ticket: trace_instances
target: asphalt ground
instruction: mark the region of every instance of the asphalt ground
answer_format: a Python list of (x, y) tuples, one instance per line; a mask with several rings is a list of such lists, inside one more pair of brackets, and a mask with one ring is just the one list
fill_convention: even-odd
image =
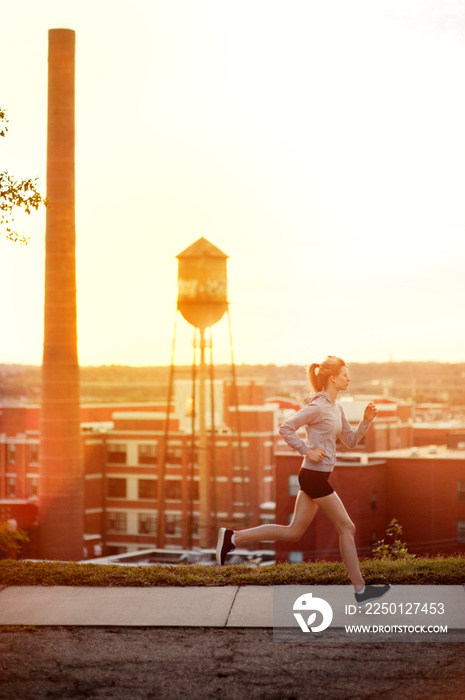
[(276, 643), (271, 629), (153, 627), (149, 628), (95, 627), (0, 627), (0, 698), (10, 700), (39, 700), (110, 699), (217, 700), (306, 700), (465, 700), (465, 643), (402, 642), (358, 643)]

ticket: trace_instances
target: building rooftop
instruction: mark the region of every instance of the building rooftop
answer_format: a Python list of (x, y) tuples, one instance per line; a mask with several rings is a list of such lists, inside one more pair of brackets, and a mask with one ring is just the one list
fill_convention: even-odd
[(436, 420), (428, 421), (416, 420), (413, 422), (413, 426), (415, 429), (421, 429), (428, 430), (435, 429), (458, 430), (463, 430), (465, 433), (465, 425), (462, 419), (451, 419), (449, 420)]
[(428, 445), (430, 446), (412, 447), (375, 452), (370, 454), (370, 457), (377, 458), (400, 458), (404, 459), (408, 458), (415, 459), (438, 459), (465, 460), (465, 450), (447, 448), (447, 445)]

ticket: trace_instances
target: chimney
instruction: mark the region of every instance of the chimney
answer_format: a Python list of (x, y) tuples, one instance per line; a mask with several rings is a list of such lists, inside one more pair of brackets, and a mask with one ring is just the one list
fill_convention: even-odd
[(74, 89), (75, 31), (64, 29), (51, 29), (49, 35), (48, 85), (47, 182), (47, 198), (49, 202), (46, 218), (45, 302), (44, 311), (44, 339), (41, 390), (39, 483), (39, 535), (40, 557), (44, 559), (78, 560), (83, 558), (83, 452), (80, 428), (80, 396), (76, 322), (74, 133)]

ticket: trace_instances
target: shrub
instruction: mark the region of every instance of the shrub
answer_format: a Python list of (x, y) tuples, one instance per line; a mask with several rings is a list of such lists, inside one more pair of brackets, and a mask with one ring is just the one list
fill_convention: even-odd
[(405, 542), (401, 542), (400, 537), (402, 533), (402, 527), (395, 517), (393, 518), (386, 529), (386, 537), (390, 538), (390, 542), (385, 542), (385, 539), (377, 541), (373, 546), (372, 550), (375, 558), (382, 559), (382, 558), (395, 559), (412, 559), (416, 556), (408, 552), (407, 547)]
[(21, 552), (23, 544), (29, 541), (28, 535), (23, 531), (17, 528), (10, 520), (6, 522), (0, 522), (0, 559), (16, 559), (21, 558)]

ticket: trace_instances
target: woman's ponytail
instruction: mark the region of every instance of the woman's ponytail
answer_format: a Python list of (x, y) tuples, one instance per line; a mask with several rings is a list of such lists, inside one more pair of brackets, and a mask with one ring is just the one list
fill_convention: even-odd
[(309, 366), (307, 371), (309, 380), (311, 385), (315, 392), (321, 391), (319, 374), (320, 364), (314, 363)]
[(311, 385), (315, 392), (324, 391), (327, 387), (328, 381), (330, 376), (337, 376), (341, 370), (346, 364), (342, 359), (335, 356), (329, 356), (329, 354), (321, 364), (315, 363), (311, 364), (307, 369), (308, 377)]

